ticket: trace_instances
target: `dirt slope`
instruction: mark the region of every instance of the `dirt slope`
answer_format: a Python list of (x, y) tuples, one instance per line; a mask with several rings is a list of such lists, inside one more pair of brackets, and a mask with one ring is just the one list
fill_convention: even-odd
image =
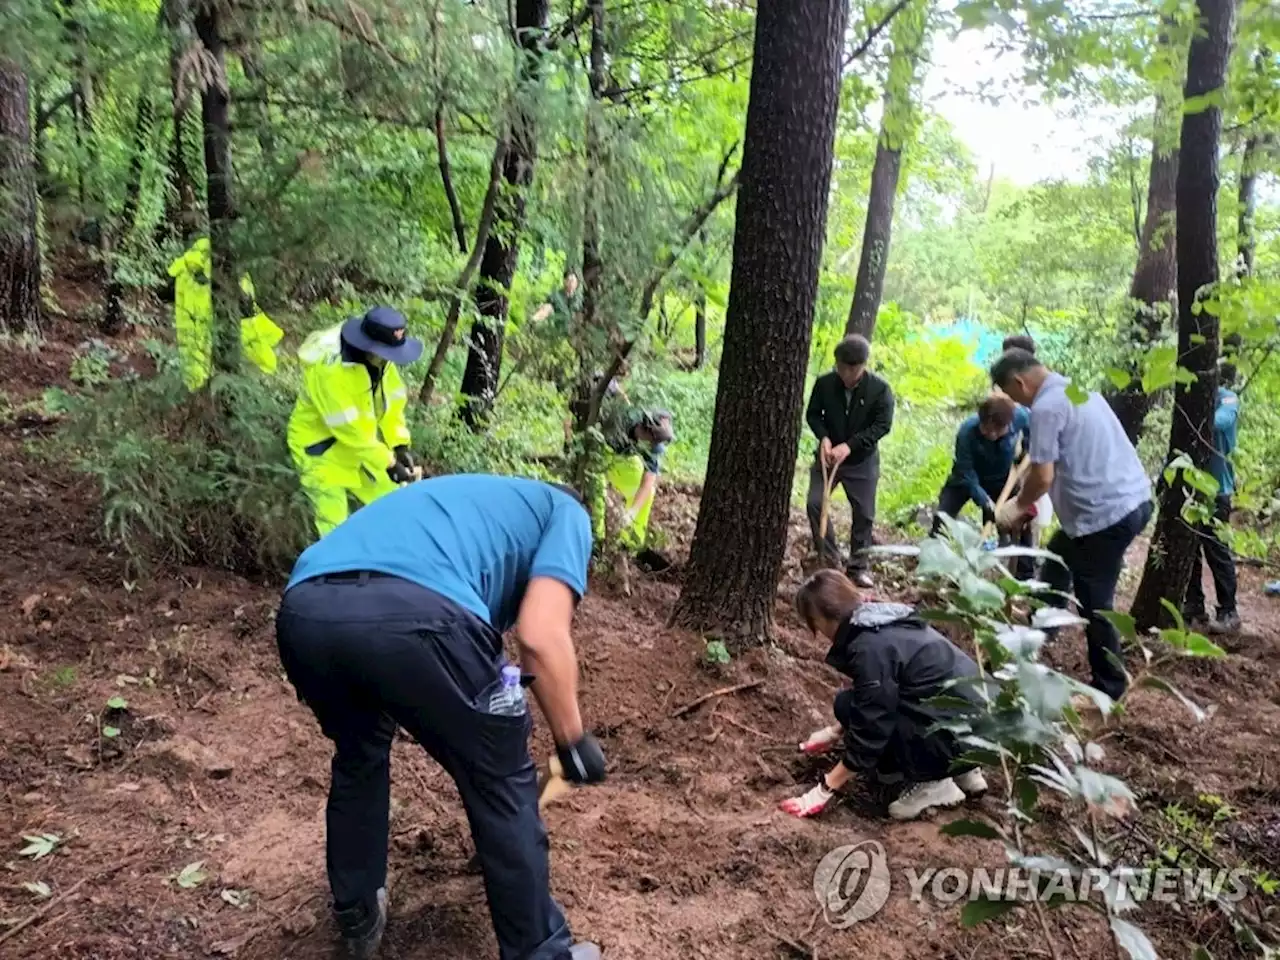
[[(333, 951), (321, 846), (329, 748), (281, 675), (271, 631), (278, 588), (204, 570), (177, 570), (135, 585), (98, 541), (94, 491), (87, 484), (26, 456), (22, 442), (44, 426), (10, 414), (0, 433), (0, 549), (10, 562), (0, 596), (0, 918), (17, 922), (48, 906), (42, 917), (0, 942), (5, 958), (138, 958), (232, 956), (252, 960), (329, 957)], [(1004, 855), (994, 843), (939, 837), (937, 821), (888, 827), (865, 794), (856, 793), (820, 823), (800, 823), (775, 812), (776, 803), (809, 783), (816, 768), (796, 758), (790, 745), (827, 719), (836, 680), (821, 663), (823, 650), (796, 629), (780, 589), (780, 642), (714, 673), (699, 665), (700, 639), (664, 628), (676, 586), (637, 578), (631, 598), (613, 595), (603, 583), (581, 608), (576, 633), (582, 663), (584, 713), (604, 743), (613, 773), (607, 785), (577, 792), (549, 812), (554, 884), (578, 936), (599, 939), (611, 960), (916, 957), (1046, 956), (1030, 918), (1017, 913), (979, 932), (960, 930), (956, 908), (911, 903), (897, 873), (904, 867), (999, 865)], [(1214, 793), (1236, 809), (1220, 854), (1280, 866), (1280, 654), (1274, 606), (1248, 573), (1241, 588), (1248, 634), (1229, 640), (1229, 659), (1180, 669), (1187, 692), (1219, 705), (1211, 722), (1196, 726), (1177, 705), (1145, 692), (1111, 745), (1109, 759), (1155, 806)], [(452, 783), (411, 742), (395, 745), (391, 869), (392, 917), (384, 957), (476, 960), (496, 956), (479, 876), (466, 869), (473, 849)], [(882, 842), (896, 877), (889, 903), (876, 918), (836, 931), (815, 916), (813, 869), (828, 850), (866, 837)], [(31, 395), (66, 371), (66, 357), (53, 350), (39, 357), (3, 353), (0, 372)], [(1095, 922), (1066, 913), (1052, 918), (1081, 956), (1110, 955)], [(1189, 920), (1155, 910), (1147, 918), (1166, 957), (1184, 956)], [(763, 685), (673, 718), (676, 708), (717, 687), (755, 679)], [(48, 832), (66, 843), (36, 862), (19, 854), (23, 835)], [(1197, 913), (1195, 936), (1230, 957), (1221, 922)], [(1052, 654), (1071, 670), (1083, 669), (1082, 640), (1074, 637)], [(673, 496), (659, 520), (685, 527), (693, 505)], [(189, 890), (172, 878), (199, 860), (209, 877)], [(53, 906), (21, 885), (48, 883)], [(129, 701), (124, 712), (106, 707), (115, 695)], [(534, 752), (545, 757), (548, 743), (540, 729)]]

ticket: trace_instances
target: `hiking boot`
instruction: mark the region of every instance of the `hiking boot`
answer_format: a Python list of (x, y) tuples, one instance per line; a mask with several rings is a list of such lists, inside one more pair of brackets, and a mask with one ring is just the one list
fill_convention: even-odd
[(1211, 635), (1219, 635), (1236, 633), (1240, 631), (1242, 624), (1240, 617), (1234, 612), (1224, 614), (1220, 614), (1211, 622), (1207, 624), (1206, 631)]
[(594, 943), (588, 942), (582, 942), (571, 947), (570, 954), (570, 960), (601, 960), (602, 955), (602, 951), (600, 947)]
[(874, 585), (874, 581), (868, 571), (864, 570), (848, 570), (847, 575), (854, 585), (861, 589), (871, 589)]
[(1184, 610), (1182, 615), (1184, 623), (1187, 629), (1196, 630), (1202, 630), (1207, 628), (1209, 622), (1207, 614), (1203, 611), (1194, 611)]
[(981, 770), (976, 768), (953, 777), (955, 783), (967, 797), (975, 797), (980, 796), (988, 790), (988, 785)]
[(889, 816), (896, 820), (912, 820), (935, 808), (956, 806), (964, 802), (965, 794), (951, 777), (940, 780), (913, 783), (888, 808)]
[(345, 909), (334, 909), (334, 915), (345, 942), (348, 956), (356, 960), (370, 960), (378, 950), (385, 929), (387, 918), (387, 893), (384, 887), (378, 889), (376, 896), (376, 908), (370, 908), (368, 904), (362, 902)]

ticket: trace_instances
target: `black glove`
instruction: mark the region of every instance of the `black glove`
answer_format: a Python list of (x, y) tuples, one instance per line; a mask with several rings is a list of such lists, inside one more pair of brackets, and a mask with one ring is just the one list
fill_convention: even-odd
[(606, 777), (606, 766), (603, 752), (596, 738), (587, 732), (578, 742), (569, 746), (557, 746), (557, 756), (562, 768), (564, 778), (571, 783), (580, 784), (592, 784), (602, 782)]
[(394, 452), (396, 463), (411, 472), (413, 471), (416, 465), (414, 458), (407, 445), (401, 445), (394, 448)]
[(411, 468), (406, 467), (398, 461), (387, 468), (387, 474), (394, 483), (398, 484), (411, 482), (416, 478)]
[(990, 524), (995, 524), (996, 518), (994, 504), (989, 501), (982, 506), (982, 518), (984, 526)]

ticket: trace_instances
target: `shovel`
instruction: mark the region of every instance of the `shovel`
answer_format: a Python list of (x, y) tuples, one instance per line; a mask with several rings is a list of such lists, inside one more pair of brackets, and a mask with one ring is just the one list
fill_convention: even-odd
[(569, 792), (574, 787), (563, 777), (563, 769), (557, 756), (553, 755), (549, 758), (544, 770), (540, 773), (538, 784), (538, 800), (539, 812), (545, 811), (546, 806), (559, 797)]
[(823, 496), (815, 546), (815, 551), (821, 558), (824, 554), (825, 537), (828, 527), (831, 497), (837, 478), (839, 463), (830, 465), (820, 452), (819, 457), (823, 479)]

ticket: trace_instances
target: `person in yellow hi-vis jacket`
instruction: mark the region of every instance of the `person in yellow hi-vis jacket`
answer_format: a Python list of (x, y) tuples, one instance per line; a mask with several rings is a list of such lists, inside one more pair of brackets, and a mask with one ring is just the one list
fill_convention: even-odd
[[(190, 391), (197, 391), (207, 382), (212, 367), (213, 313), (211, 282), (211, 249), (209, 238), (200, 238), (181, 256), (172, 263), (168, 271), (174, 282), (176, 336), (184, 382)], [(283, 331), (258, 307), (252, 280), (246, 272), (240, 279), (242, 298), (241, 341), (245, 357), (264, 373), (273, 374), (277, 367), (275, 348), (283, 338)]]
[[(635, 408), (628, 403), (619, 403), (607, 409), (601, 426), (607, 445), (605, 479), (622, 496), (625, 506), (618, 538), (623, 548), (634, 553), (642, 550), (646, 544), (648, 525), (661, 468), (661, 459), (667, 444), (674, 440), (672, 425), (673, 416), (668, 410)], [(605, 537), (603, 487), (598, 496), (593, 515), (596, 539), (601, 542)], [(611, 384), (610, 396), (616, 396), (619, 391)]]
[(288, 425), (288, 442), (303, 488), (313, 505), (318, 533), (322, 537), (348, 518), (348, 494), (366, 505), (418, 476), (409, 447), (410, 435), (405, 419), (406, 389), (396, 366), (415, 362), (423, 353), (423, 342), (406, 335), (406, 319), (391, 307), (379, 306), (338, 326), (310, 335), (298, 351), (303, 367), (302, 386)]

